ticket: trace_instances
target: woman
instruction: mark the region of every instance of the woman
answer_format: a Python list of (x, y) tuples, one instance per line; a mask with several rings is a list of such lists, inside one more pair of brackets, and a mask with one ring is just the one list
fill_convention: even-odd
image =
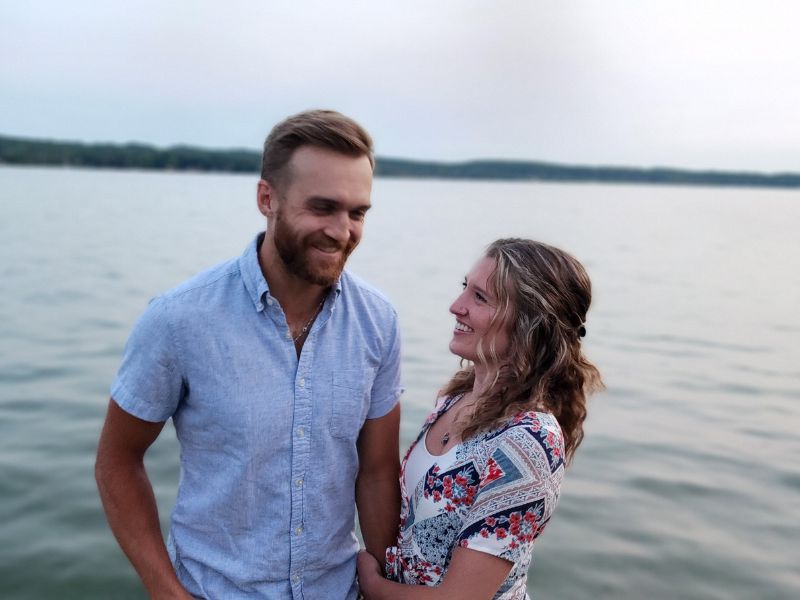
[(449, 349), (469, 363), (452, 378), (403, 462), (400, 482), (402, 494), (401, 522), (397, 546), (387, 549), (385, 580), (375, 559), (364, 551), (357, 558), (361, 591), (368, 600), (429, 598), (524, 599), (534, 542), (549, 520), (557, 502), (565, 466), (582, 440), (587, 395), (603, 386), (598, 371), (581, 353), (581, 339), (585, 334), (584, 322), (591, 300), (590, 280), (581, 264), (568, 254), (545, 244), (523, 239), (502, 239), (492, 243), (464, 280), (463, 291), (450, 308), (457, 319)]

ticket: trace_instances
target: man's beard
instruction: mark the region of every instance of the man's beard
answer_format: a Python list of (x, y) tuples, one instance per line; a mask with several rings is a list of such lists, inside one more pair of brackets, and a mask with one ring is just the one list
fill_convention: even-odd
[[(329, 286), (337, 281), (345, 265), (347, 259), (357, 244), (351, 238), (344, 246), (326, 236), (322, 232), (312, 234), (303, 238), (288, 224), (279, 209), (275, 216), (275, 223), (274, 242), (278, 253), (288, 272), (312, 284), (323, 286)], [(337, 263), (321, 265), (308, 260), (307, 255), (312, 246), (327, 249), (335, 249), (340, 251)]]

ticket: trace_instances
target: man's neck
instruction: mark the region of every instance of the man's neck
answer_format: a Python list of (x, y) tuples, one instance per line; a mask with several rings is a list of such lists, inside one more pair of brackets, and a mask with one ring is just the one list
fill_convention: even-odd
[(271, 237), (266, 235), (258, 252), (259, 265), (268, 285), (270, 295), (278, 300), (287, 318), (291, 322), (308, 314), (319, 305), (326, 294), (328, 287), (311, 283), (289, 272), (278, 254)]

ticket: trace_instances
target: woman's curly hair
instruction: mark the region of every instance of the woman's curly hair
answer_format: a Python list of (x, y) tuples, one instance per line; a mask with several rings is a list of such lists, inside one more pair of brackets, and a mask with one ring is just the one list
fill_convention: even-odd
[[(480, 340), (477, 350), (479, 359), (490, 368), (490, 382), (483, 390), (476, 390), (476, 409), (461, 432), (463, 439), (496, 426), (517, 413), (534, 410), (552, 413), (558, 421), (564, 435), (566, 462), (570, 462), (583, 437), (583, 423), (586, 417), (586, 400), (591, 393), (603, 389), (600, 373), (583, 355), (581, 339), (585, 332), (585, 320), (591, 301), (591, 284), (585, 269), (574, 257), (554, 247), (531, 240), (511, 238), (497, 240), (487, 248), (486, 256), (495, 260), (495, 268), (488, 282), (499, 304), (490, 324), (490, 331), (509, 327), (509, 346), (503, 357), (497, 357), (493, 338)], [(450, 396), (470, 392), (475, 380), (474, 366), (470, 364), (457, 372), (441, 393)]]

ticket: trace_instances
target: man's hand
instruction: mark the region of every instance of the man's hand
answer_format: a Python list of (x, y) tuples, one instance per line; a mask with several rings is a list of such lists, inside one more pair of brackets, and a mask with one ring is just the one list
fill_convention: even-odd
[(360, 550), (357, 557), (357, 570), (360, 590), (366, 599), (369, 600), (369, 590), (373, 589), (375, 585), (375, 581), (382, 578), (381, 568), (377, 560), (371, 554), (364, 550)]

